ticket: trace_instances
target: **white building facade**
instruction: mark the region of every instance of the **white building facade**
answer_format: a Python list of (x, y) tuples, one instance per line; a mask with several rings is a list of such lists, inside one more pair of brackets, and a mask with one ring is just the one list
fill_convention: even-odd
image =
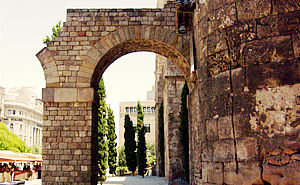
[(43, 104), (35, 93), (33, 88), (29, 87), (23, 87), (19, 89), (14, 89), (7, 92), (4, 102), (4, 122), (9, 130), (15, 134), (25, 142), (27, 146), (35, 146), (41, 149), (42, 141), (42, 134), (43, 112)]
[(4, 120), (4, 106), (5, 92), (5, 88), (4, 88), (0, 86), (0, 122), (3, 122)]
[[(153, 91), (148, 91), (147, 94), (147, 100), (141, 101), (140, 102), (141, 105), (143, 110), (144, 116), (144, 124), (146, 133), (145, 136), (146, 142), (150, 144), (155, 144), (155, 99), (154, 101), (155, 96), (154, 91), (154, 86), (152, 90)], [(127, 102), (120, 102), (119, 105), (119, 146), (123, 146), (124, 144), (124, 133), (125, 131), (124, 124), (125, 115), (128, 114), (133, 123), (133, 125), (136, 131), (137, 123), (137, 101), (129, 101)]]

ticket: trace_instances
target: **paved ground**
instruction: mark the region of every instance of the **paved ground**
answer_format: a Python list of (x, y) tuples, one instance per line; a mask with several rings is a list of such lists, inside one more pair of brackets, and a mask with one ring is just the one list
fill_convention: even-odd
[(37, 180), (27, 181), (26, 180), (25, 185), (41, 185), (41, 179), (35, 179)]
[[(164, 178), (152, 176), (147, 176), (143, 178), (140, 176), (123, 176), (121, 177), (118, 176), (114, 177), (108, 177), (108, 179), (102, 184), (111, 185), (167, 185), (167, 183)], [(25, 185), (41, 185), (41, 180), (39, 179), (31, 181), (27, 181), (26, 180)]]
[(108, 179), (102, 184), (111, 185), (167, 185), (167, 183), (164, 178), (153, 176), (147, 176), (143, 178), (140, 176), (124, 176), (120, 177), (116, 176), (118, 177), (108, 177)]

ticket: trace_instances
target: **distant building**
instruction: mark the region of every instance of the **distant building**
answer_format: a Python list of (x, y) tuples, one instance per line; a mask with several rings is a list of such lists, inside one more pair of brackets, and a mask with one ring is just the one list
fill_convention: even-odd
[[(141, 101), (140, 102), (143, 109), (144, 115), (144, 122), (146, 134), (145, 133), (145, 138), (147, 143), (154, 144), (155, 142), (155, 102), (154, 98), (155, 96), (154, 91), (154, 87), (153, 90), (147, 92), (147, 100)], [(119, 145), (122, 146), (124, 145), (124, 131), (125, 133), (124, 122), (125, 116), (127, 113), (130, 117), (133, 123), (133, 125), (136, 131), (137, 123), (137, 101), (132, 101), (130, 102), (120, 102), (119, 107), (120, 107), (119, 112), (120, 110), (119, 117)]]
[(23, 87), (19, 89), (13, 89), (9, 91), (5, 94), (4, 107), (4, 122), (9, 130), (15, 134), (25, 142), (27, 146), (34, 146), (41, 147), (42, 135), (43, 111), (43, 104), (35, 93), (33, 88), (29, 87)]

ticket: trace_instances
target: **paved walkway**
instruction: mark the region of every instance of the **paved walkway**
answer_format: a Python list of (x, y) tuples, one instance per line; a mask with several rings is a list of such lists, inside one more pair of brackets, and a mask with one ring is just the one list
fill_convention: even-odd
[(102, 184), (113, 185), (167, 185), (165, 178), (153, 176), (147, 176), (143, 178), (140, 176), (123, 176), (121, 177), (117, 176), (115, 177), (108, 177), (108, 179)]
[[(121, 176), (118, 176), (114, 177), (108, 177), (108, 179), (102, 184), (111, 185), (167, 185), (165, 178), (153, 176), (147, 176), (143, 178), (140, 176), (125, 176), (119, 177)], [(41, 180), (39, 179), (40, 180), (27, 181), (26, 180), (25, 185), (41, 185)]]
[(27, 181), (26, 180), (25, 185), (41, 185), (41, 179), (35, 179), (37, 180)]

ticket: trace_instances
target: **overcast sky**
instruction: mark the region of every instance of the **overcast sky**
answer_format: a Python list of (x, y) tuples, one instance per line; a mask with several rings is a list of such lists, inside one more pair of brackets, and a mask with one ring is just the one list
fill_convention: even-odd
[[(31, 86), (36, 88), (38, 95), (45, 86), (45, 82), (42, 68), (38, 60), (35, 55), (45, 46), (42, 42), (46, 35), (51, 35), (51, 28), (59, 21), (65, 22), (66, 18), (66, 9), (71, 8), (156, 8), (156, 0), (50, 0), (0, 0), (0, 79), (0, 85), (8, 89), (12, 87)], [(104, 74), (104, 79), (108, 96), (108, 102), (113, 108), (117, 118), (118, 105), (119, 101), (138, 100), (142, 100), (146, 99), (146, 93), (154, 84), (155, 54), (146, 52), (137, 52), (122, 57), (116, 61), (108, 68)]]

